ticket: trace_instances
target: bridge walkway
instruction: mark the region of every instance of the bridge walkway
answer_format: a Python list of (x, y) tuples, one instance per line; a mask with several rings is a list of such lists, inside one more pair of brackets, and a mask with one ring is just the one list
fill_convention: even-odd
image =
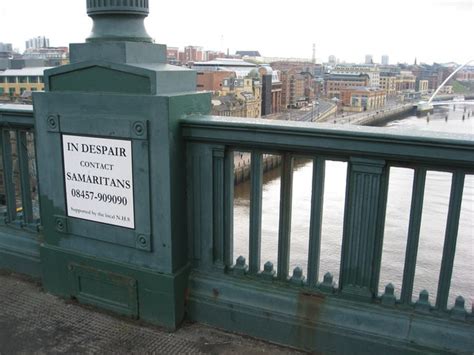
[(76, 354), (80, 353), (95, 354), (122, 354), (127, 353), (148, 354), (257, 354), (262, 353), (277, 354), (303, 354), (298, 351), (215, 329), (199, 323), (187, 323), (177, 331), (172, 333), (155, 326), (109, 314), (90, 307), (83, 306), (64, 300), (43, 292), (38, 284), (21, 276), (3, 273), (0, 278), (0, 354), (26, 354), (30, 353), (41, 354)]

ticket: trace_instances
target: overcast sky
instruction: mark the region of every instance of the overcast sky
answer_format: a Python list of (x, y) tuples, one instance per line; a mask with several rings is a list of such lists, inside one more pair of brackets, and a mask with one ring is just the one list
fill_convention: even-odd
[[(238, 50), (259, 50), (263, 56), (296, 57), (312, 57), (312, 44), (316, 43), (316, 58), (325, 62), (330, 54), (348, 62), (363, 62), (366, 54), (372, 54), (378, 63), (382, 54), (388, 54), (391, 63), (402, 62), (412, 63), (416, 57), (419, 62), (443, 62), (454, 61), (462, 63), (474, 58), (472, 39), (474, 32), (474, 0), (293, 0), (289, 1), (251, 0), (227, 1), (218, 0), (178, 1), (150, 0), (150, 15), (145, 22), (148, 32), (156, 42), (172, 46), (198, 45), (211, 50), (230, 50), (231, 54)], [(86, 0), (0, 0), (0, 42), (13, 43), (14, 47), (23, 50), (27, 39), (41, 35), (50, 38), (50, 46), (64, 46), (72, 42), (84, 42), (91, 29), (91, 21), (86, 14)]]

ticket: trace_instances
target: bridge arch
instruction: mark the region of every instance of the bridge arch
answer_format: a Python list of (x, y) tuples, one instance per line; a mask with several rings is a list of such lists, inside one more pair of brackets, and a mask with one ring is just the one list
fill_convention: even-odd
[(474, 62), (474, 58), (473, 60), (470, 60), (464, 64), (460, 66), (443, 81), (443, 82), (436, 90), (433, 94), (428, 101), (428, 104), (432, 104), (431, 103), (433, 99), (444, 85), (459, 71), (470, 63), (473, 62)]

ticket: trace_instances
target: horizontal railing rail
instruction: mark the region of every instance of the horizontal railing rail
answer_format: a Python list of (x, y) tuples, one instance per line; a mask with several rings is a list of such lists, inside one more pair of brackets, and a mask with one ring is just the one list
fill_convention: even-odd
[(189, 141), (198, 141), (216, 144), (224, 144), (248, 150), (259, 148), (269, 152), (275, 152), (289, 150), (296, 154), (306, 153), (317, 153), (331, 158), (344, 157), (351, 155), (378, 157), (384, 158), (408, 167), (418, 165), (451, 171), (457, 168), (465, 168), (470, 173), (474, 172), (474, 139), (472, 135), (467, 135), (419, 131), (415, 133), (411, 129), (393, 128), (389, 130), (383, 128), (359, 126), (339, 126), (335, 125), (300, 122), (274, 121), (269, 122), (265, 120), (210, 116), (199, 116), (191, 118), (184, 119), (182, 124), (184, 137)]
[(7, 105), (0, 105), (0, 124), (4, 127), (8, 127), (10, 126), (15, 127), (34, 128), (34, 123), (33, 106), (29, 105), (5, 104)]
[[(182, 119), (182, 132), (187, 143), (188, 199), (188, 222), (190, 237), (190, 255), (198, 269), (285, 283), (353, 299), (414, 308), (419, 311), (433, 312), (442, 315), (448, 311), (448, 302), (455, 255), (465, 176), (474, 174), (474, 136), (466, 135), (426, 132), (368, 127), (322, 125), (300, 122), (287, 122), (205, 116), (196, 116)], [(427, 291), (422, 291), (416, 303), (412, 300), (427, 170), (450, 172), (452, 179), (443, 250), (435, 305), (429, 304)], [(414, 172), (413, 187), (401, 295), (396, 299), (392, 284), (387, 285), (383, 294), (379, 296), (379, 284), (389, 181), (389, 172), (392, 167), (411, 168)], [(326, 274), (322, 280), (318, 279), (320, 258), (325, 168), (327, 160), (343, 161), (348, 163), (339, 284), (336, 289), (331, 273)], [(313, 160), (312, 196), (306, 278), (302, 269), (297, 266), (290, 275), (289, 267), (292, 209), (292, 180), (294, 159), (300, 155)], [(262, 154), (277, 154), (282, 157), (281, 170), (279, 223), (278, 233), (277, 270), (273, 270), (273, 264), (267, 261), (261, 270), (262, 240)], [(249, 261), (241, 256), (233, 261), (234, 231), (233, 221), (234, 179), (234, 153), (236, 152), (251, 152), (249, 232)], [(458, 297), (449, 314), (462, 319), (472, 318), (472, 312), (465, 310), (463, 297)]]

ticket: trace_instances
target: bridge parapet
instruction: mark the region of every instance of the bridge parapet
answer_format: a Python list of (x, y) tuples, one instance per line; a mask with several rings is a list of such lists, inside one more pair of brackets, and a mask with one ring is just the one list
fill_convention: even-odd
[[(371, 346), (377, 348), (389, 338), (397, 344), (395, 348), (411, 342), (440, 349), (460, 346), (466, 351), (474, 346), (465, 330), (473, 328), (473, 311), (464, 309), (462, 297), (454, 307), (448, 306), (448, 301), (465, 176), (474, 174), (474, 142), (472, 136), (394, 131), (383, 128), (322, 125), (201, 116), (183, 120), (183, 134), (187, 142), (188, 200), (190, 253), (194, 264), (190, 292), (190, 317), (244, 333), (251, 323), (253, 334), (313, 350), (345, 352), (356, 333), (363, 329), (371, 334)], [(413, 294), (426, 176), (427, 171), (446, 171), (452, 174), (451, 192), (445, 241), (435, 303), (430, 303), (428, 293)], [(408, 168), (414, 171), (413, 189), (401, 292), (396, 294), (392, 283), (379, 290), (379, 282), (389, 175), (391, 168)], [(320, 280), (321, 222), (324, 209), (323, 201), (326, 164), (327, 160), (346, 161), (348, 167), (342, 248), (340, 258), (341, 268), (337, 287), (333, 282), (333, 276), (328, 273)], [(295, 157), (304, 157), (313, 161), (312, 198), (307, 269), (289, 269), (291, 216), (299, 211), (292, 210), (293, 166)], [(282, 157), (281, 172), (280, 219), (276, 269), (266, 260), (261, 260), (263, 246), (261, 237), (262, 209), (262, 156), (269, 153)], [(251, 183), (248, 246), (248, 259), (238, 255), (233, 259), (234, 249), (233, 163), (235, 151), (251, 153)], [(325, 328), (328, 334), (337, 333), (344, 342), (330, 342), (315, 330)], [(458, 310), (465, 324), (458, 329), (456, 325)], [(366, 339), (350, 349), (352, 353), (359, 352)], [(289, 330), (283, 334), (279, 328), (283, 322)]]
[[(182, 135), (186, 141), (189, 259), (193, 266), (189, 282), (188, 315), (192, 319), (310, 350), (333, 350), (357, 352), (367, 346), (384, 351), (397, 351), (415, 344), (433, 349), (447, 349), (467, 351), (474, 347), (471, 335), (474, 324), (472, 310), (466, 310), (463, 297), (457, 297), (454, 307), (447, 307), (465, 176), (474, 174), (474, 142), (471, 136), (424, 132), (418, 135), (405, 131), (393, 131), (381, 128), (340, 126), (305, 123), (271, 122), (245, 119), (204, 116), (191, 116), (180, 120)], [(233, 160), (235, 150), (252, 152), (252, 199), (261, 199), (262, 153), (279, 154), (282, 158), (282, 174), (278, 268), (268, 263), (261, 270), (261, 209), (253, 208), (250, 216), (249, 259), (241, 257), (233, 261)], [(451, 193), (445, 243), (435, 304), (430, 303), (428, 294), (412, 295), (426, 175), (431, 170), (452, 172)], [(388, 284), (384, 290), (378, 289), (389, 170), (394, 167), (406, 167), (414, 170), (413, 192), (402, 288), (400, 295)], [(349, 167), (343, 243), (340, 259), (342, 264), (337, 287), (333, 282), (331, 273), (319, 280), (325, 166), (327, 160), (347, 161)], [(293, 164), (295, 156), (305, 156), (313, 161), (312, 204), (307, 269), (290, 270), (288, 261), (292, 210), (291, 205)], [(33, 274), (41, 263), (37, 235), (22, 218), (28, 218), (26, 213), (7, 221), (0, 229), (0, 253), (6, 255), (15, 249), (17, 259), (2, 258), (2, 267)], [(12, 129), (29, 131), (33, 128), (32, 109), (11, 108), (0, 110), (2, 137), (9, 136)], [(17, 158), (5, 147), (2, 157), (5, 170)], [(18, 204), (7, 202), (6, 215), (14, 214)], [(32, 175), (30, 167), (22, 164), (19, 171), (21, 176)], [(6, 200), (11, 201), (18, 187), (6, 189)], [(17, 178), (21, 190), (27, 186)], [(23, 199), (18, 205), (28, 206)], [(8, 171), (4, 170), (4, 177), (8, 179)]]

